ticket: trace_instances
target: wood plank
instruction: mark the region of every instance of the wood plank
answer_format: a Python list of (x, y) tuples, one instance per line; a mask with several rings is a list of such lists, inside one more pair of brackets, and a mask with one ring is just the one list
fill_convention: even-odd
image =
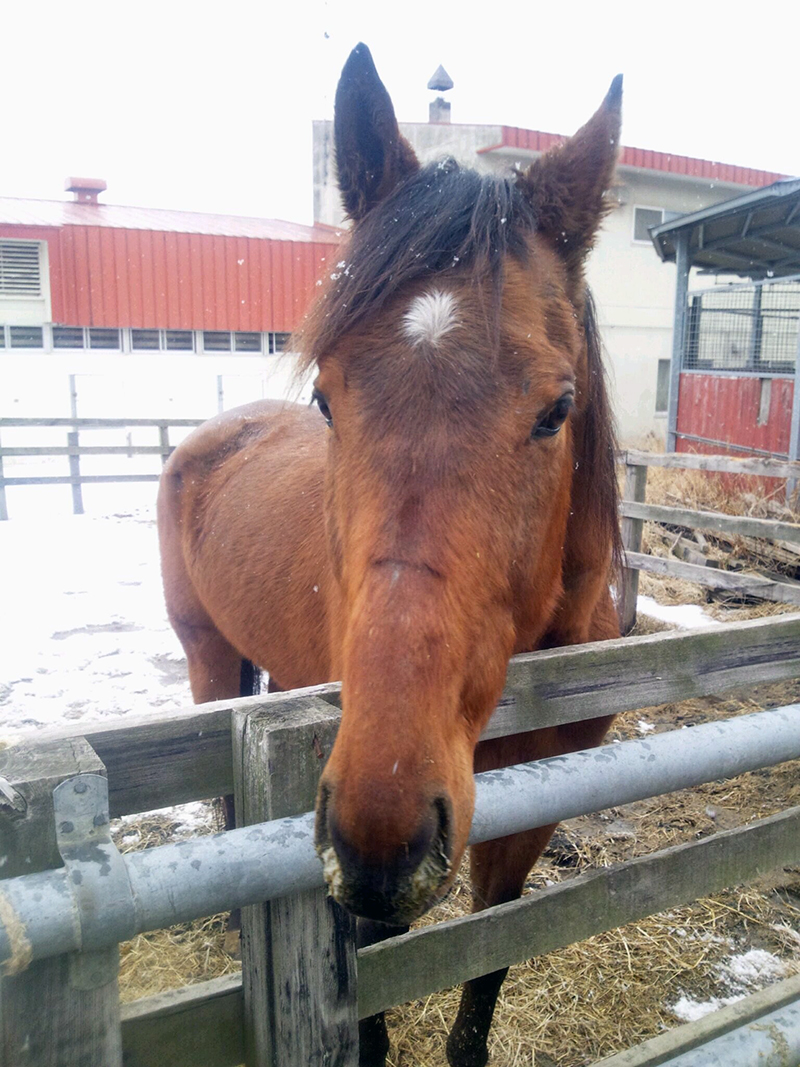
[[(635, 568), (623, 567), (621, 576), (620, 617), (622, 634), (627, 635), (635, 624), (636, 618), (639, 578), (639, 571)], [(647, 467), (627, 464), (623, 494), (625, 501), (645, 502), (646, 497)], [(640, 552), (642, 545), (643, 522), (635, 517), (624, 517), (621, 526), (622, 543), (626, 552)]]
[[(657, 704), (703, 696), (800, 676), (800, 614), (728, 624), (699, 632), (669, 632), (524, 654), (510, 660), (504, 697), (483, 735), (484, 739)], [(109, 770), (111, 813), (116, 816), (233, 793), (233, 781), (230, 727), (232, 709), (269, 709), (297, 696), (313, 694), (335, 705), (339, 699), (339, 685), (333, 683), (298, 691), (236, 699), (149, 714), (110, 723), (87, 724), (82, 730)], [(67, 727), (37, 735), (45, 740), (71, 736)]]
[(6, 478), (3, 483), (7, 486), (12, 485), (79, 484), (98, 483), (135, 482), (151, 482), (160, 480), (160, 474), (121, 474), (119, 475), (94, 475), (90, 476), (82, 475), (76, 478), (71, 476), (48, 476), (24, 478), (20, 477)]
[(627, 499), (620, 502), (620, 514), (627, 518), (623, 521), (644, 520), (691, 528), (707, 529), (733, 536), (739, 535), (774, 540), (783, 540), (800, 546), (800, 525), (771, 520), (739, 516), (732, 516), (719, 513), (642, 503)]
[(123, 1059), (124, 1067), (236, 1067), (244, 1062), (243, 1013), (241, 975), (237, 973), (121, 1005)]
[(721, 455), (707, 455), (691, 453), (654, 453), (637, 450), (628, 450), (620, 454), (621, 461), (630, 464), (750, 475), (784, 479), (800, 477), (800, 463), (776, 459), (738, 458)]
[(790, 1004), (800, 998), (800, 975), (795, 975), (734, 1003), (719, 1009), (696, 1021), (679, 1026), (625, 1051), (613, 1055), (595, 1063), (593, 1067), (656, 1067), (683, 1053), (697, 1048), (714, 1039), (757, 1021), (761, 1017)]
[(638, 553), (629, 553), (626, 560), (630, 565), (652, 573), (672, 575), (676, 577), (715, 589), (722, 589), (767, 600), (795, 605), (800, 605), (800, 589), (796, 586), (762, 577), (700, 566), (662, 557)]
[(122, 454), (126, 455), (169, 454), (169, 446), (165, 448), (160, 445), (156, 446), (80, 446), (75, 449), (65, 446), (41, 447), (8, 447), (0, 448), (0, 456), (10, 457), (33, 456), (61, 456), (74, 454), (81, 455), (107, 455)]
[(498, 710), (484, 733), (484, 738), (522, 732), (537, 726), (549, 726), (674, 701), (688, 699), (800, 674), (800, 615), (794, 614), (768, 620), (768, 627), (760, 628), (767, 620), (754, 620), (693, 632), (670, 632), (522, 654), (513, 658), (509, 665), (503, 707)]
[(800, 808), (794, 808), (747, 826), (591, 873), (476, 914), (420, 929), (358, 952), (359, 989), (359, 1015), (363, 1017), (562, 947), (593, 935), (697, 899), (735, 884), (752, 880), (776, 866), (800, 862)]
[(151, 427), (170, 426), (191, 427), (201, 425), (206, 419), (159, 418), (154, 419), (144, 418), (68, 418), (64, 417), (42, 418), (25, 418), (3, 417), (0, 421), (0, 428), (11, 427), (68, 427), (76, 429), (100, 429), (150, 426)]
[[(158, 713), (132, 717), (114, 724), (87, 724), (84, 733), (109, 770), (110, 804), (112, 817), (231, 794), (234, 788), (231, 736), (232, 710), (268, 710), (299, 697), (335, 693), (339, 686), (325, 685), (297, 691), (233, 699), (179, 709), (159, 709)], [(70, 736), (67, 727), (44, 736), (52, 738)]]
[[(303, 1067), (324, 1062), (334, 1067), (357, 1067), (359, 1054), (356, 979), (355, 918), (334, 902), (324, 888), (291, 895), (242, 910), (243, 983), (246, 1063), (250, 1067)], [(320, 775), (338, 732), (339, 712), (317, 696), (288, 699), (271, 711), (235, 711), (232, 724), (237, 824), (246, 825), (303, 813), (313, 807)]]

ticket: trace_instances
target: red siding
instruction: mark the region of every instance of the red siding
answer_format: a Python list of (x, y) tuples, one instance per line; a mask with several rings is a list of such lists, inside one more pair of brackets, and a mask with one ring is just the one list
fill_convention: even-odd
[[(730, 443), (776, 454), (788, 454), (793, 391), (793, 380), (789, 378), (772, 378), (769, 415), (764, 425), (757, 425), (761, 401), (762, 379), (754, 375), (744, 376), (683, 373), (680, 380), (677, 432)], [(678, 437), (678, 451), (725, 452), (718, 446), (706, 446)], [(736, 450), (735, 455), (747, 454)]]
[(281, 241), (262, 238), (230, 237), (104, 227), (71, 225), (58, 228), (5, 225), (0, 228), (0, 237), (48, 241), (52, 318), (59, 325), (211, 330), (290, 331), (297, 326), (314, 291), (314, 282), (336, 255), (335, 243)]

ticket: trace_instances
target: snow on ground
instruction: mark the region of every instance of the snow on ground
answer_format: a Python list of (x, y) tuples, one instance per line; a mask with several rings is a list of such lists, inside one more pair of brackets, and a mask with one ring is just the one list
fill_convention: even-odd
[[(39, 488), (28, 489), (25, 513), (0, 524), (0, 551), (4, 610), (0, 618), (0, 737), (59, 724), (76, 725), (89, 721), (183, 705), (191, 702), (183, 652), (167, 620), (162, 593), (153, 502), (154, 485), (146, 485), (139, 499), (150, 497), (147, 507), (113, 509), (107, 514), (75, 516), (42, 504), (50, 494)], [(128, 494), (131, 487), (111, 486)]]
[(776, 955), (761, 949), (751, 949), (739, 954), (735, 954), (724, 960), (716, 968), (717, 975), (724, 987), (730, 991), (728, 995), (715, 996), (706, 1001), (699, 1001), (689, 996), (683, 996), (670, 1006), (670, 1011), (682, 1022), (691, 1022), (700, 1019), (718, 1009), (741, 1000), (749, 993), (785, 976), (787, 972), (786, 964)]
[(694, 604), (672, 605), (662, 605), (650, 597), (640, 594), (637, 599), (637, 613), (649, 616), (666, 623), (678, 629), (692, 629), (717, 627), (721, 624), (706, 614), (702, 607)]
[[(83, 491), (87, 514), (75, 517), (69, 513), (68, 487), (18, 487), (9, 501), (12, 518), (0, 524), (0, 552), (4, 611), (0, 615), (0, 738), (59, 724), (76, 725), (115, 716), (157, 714), (159, 708), (185, 705), (191, 701), (183, 652), (168, 622), (163, 601), (154, 510), (155, 484), (88, 485)], [(716, 626), (696, 604), (668, 608), (640, 595), (638, 609), (680, 627)]]

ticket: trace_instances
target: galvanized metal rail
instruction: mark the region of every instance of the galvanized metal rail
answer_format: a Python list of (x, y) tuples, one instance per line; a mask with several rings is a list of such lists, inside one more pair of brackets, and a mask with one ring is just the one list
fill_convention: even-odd
[[(106, 779), (89, 773), (63, 783), (54, 791), (57, 837), (65, 868), (9, 879), (0, 883), (0, 961), (19, 962), (111, 946), (139, 932), (163, 928), (190, 919), (322, 886), (322, 868), (314, 850), (312, 813), (119, 856), (108, 834), (108, 796)], [(470, 841), (475, 843), (565, 819), (800, 758), (800, 703), (772, 710), (480, 774), (476, 776), (476, 809)]]

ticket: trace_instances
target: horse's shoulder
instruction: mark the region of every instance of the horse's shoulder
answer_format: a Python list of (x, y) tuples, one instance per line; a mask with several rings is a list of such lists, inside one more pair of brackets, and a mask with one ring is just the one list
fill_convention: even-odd
[(214, 466), (256, 442), (274, 437), (304, 437), (318, 428), (319, 418), (304, 405), (275, 400), (259, 400), (224, 412), (210, 419), (191, 432), (174, 450), (166, 467), (166, 473), (176, 474), (189, 468)]

